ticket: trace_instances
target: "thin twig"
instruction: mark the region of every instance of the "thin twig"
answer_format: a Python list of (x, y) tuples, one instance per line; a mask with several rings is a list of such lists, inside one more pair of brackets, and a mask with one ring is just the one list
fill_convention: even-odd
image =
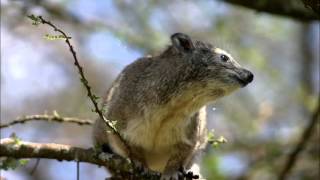
[(120, 134), (114, 127), (113, 123), (105, 118), (101, 110), (99, 109), (98, 104), (96, 101), (97, 97), (97, 96), (93, 94), (86, 78), (85, 77), (83, 70), (83, 69), (79, 63), (75, 50), (73, 48), (69, 39), (70, 36), (69, 36), (63, 31), (50, 22), (42, 18), (42, 16), (38, 16), (38, 18), (42, 24), (46, 24), (53, 28), (54, 30), (60, 33), (65, 37), (65, 41), (68, 46), (70, 51), (72, 55), (74, 60), (74, 64), (77, 68), (80, 76), (80, 79), (87, 91), (87, 95), (90, 99), (94, 106), (94, 110), (99, 116), (104, 121), (114, 134), (118, 136), (119, 138), (129, 151), (129, 153), (131, 152), (129, 147), (126, 142)]
[(76, 164), (77, 166), (76, 165), (77, 170), (77, 180), (80, 180), (80, 163), (78, 160)]
[(304, 130), (304, 131), (298, 143), (295, 148), (292, 152), (293, 153), (289, 154), (284, 167), (280, 173), (278, 179), (281, 180), (285, 180), (289, 174), (291, 170), (294, 166), (298, 158), (300, 153), (302, 152), (311, 136), (316, 128), (315, 129), (318, 119), (319, 121), (320, 105), (319, 103), (318, 106), (315, 110), (311, 118), (311, 120)]
[(23, 124), (27, 122), (34, 121), (45, 121), (49, 122), (51, 121), (63, 123), (74, 123), (80, 125), (91, 125), (93, 124), (92, 120), (84, 120), (76, 118), (70, 117), (62, 117), (54, 115), (28, 115), (30, 116), (25, 116), (14, 120), (9, 123), (0, 125), (0, 129), (2, 128), (6, 128), (12, 126), (16, 124)]
[(40, 158), (39, 157), (36, 161), (35, 165), (34, 166), (30, 172), (30, 175), (33, 175), (35, 172), (40, 162)]

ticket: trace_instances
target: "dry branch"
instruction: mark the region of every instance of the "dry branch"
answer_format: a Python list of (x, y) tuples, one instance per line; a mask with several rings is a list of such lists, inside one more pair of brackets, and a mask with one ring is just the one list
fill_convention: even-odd
[(302, 135), (298, 143), (292, 152), (288, 156), (284, 167), (280, 173), (278, 179), (281, 180), (285, 180), (289, 174), (291, 170), (294, 166), (298, 159), (299, 155), (304, 149), (311, 136), (314, 132), (316, 128), (316, 125), (319, 120), (320, 106), (320, 104), (318, 104), (318, 106), (315, 110), (315, 111), (312, 115), (311, 119), (309, 123), (304, 130)]
[(84, 149), (67, 145), (51, 143), (39, 143), (27, 142), (21, 141), (17, 142), (12, 138), (5, 138), (0, 140), (0, 156), (13, 157), (18, 159), (23, 158), (43, 158), (60, 160), (73, 161), (78, 161), (90, 163), (95, 164), (102, 166), (108, 165), (109, 158), (106, 162), (96, 157), (94, 149)]
[[(237, 5), (255, 10), (258, 12), (265, 12), (270, 13), (275, 15), (279, 15), (296, 19), (304, 21), (316, 20), (320, 20), (320, 16), (319, 13), (316, 13), (311, 9), (305, 6), (305, 5), (302, 1), (296, 0), (253, 0), (255, 1), (249, 0), (219, 0), (221, 1), (236, 5)], [(319, 5), (316, 6), (319, 7)]]
[(1, 128), (5, 128), (18, 124), (23, 124), (27, 122), (34, 121), (45, 121), (49, 122), (52, 121), (62, 123), (74, 123), (80, 125), (91, 125), (93, 124), (92, 120), (84, 120), (76, 118), (70, 117), (62, 117), (55, 115), (28, 115), (30, 116), (26, 116), (19, 118), (18, 118), (6, 124), (0, 124), (0, 130)]

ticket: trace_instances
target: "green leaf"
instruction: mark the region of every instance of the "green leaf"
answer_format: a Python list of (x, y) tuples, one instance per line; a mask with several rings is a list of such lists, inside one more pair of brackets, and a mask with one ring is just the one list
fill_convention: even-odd
[[(60, 39), (64, 40), (67, 38), (63, 35), (51, 35), (47, 34), (43, 37), (46, 38), (48, 40), (62, 40)], [(69, 39), (71, 39), (71, 37), (66, 37)]]
[(117, 122), (118, 121), (110, 121), (112, 125), (112, 126), (116, 126)]
[(211, 130), (208, 134), (208, 143), (212, 145), (212, 147), (216, 148), (219, 147), (220, 144), (223, 144), (227, 142), (227, 139), (222, 136), (218, 137), (220, 138), (215, 138), (213, 129), (212, 132)]
[(21, 139), (17, 137), (18, 136), (14, 133), (13, 132), (10, 136), (10, 139), (11, 137), (14, 141), (14, 144), (18, 144), (17, 145), (21, 144)]
[(227, 143), (227, 139), (222, 136), (221, 135), (217, 141), (220, 143)]
[(96, 101), (97, 100), (101, 98), (95, 95), (93, 95), (93, 97)]
[(20, 166), (24, 166), (30, 161), (27, 159), (16, 159), (11, 157), (7, 157), (3, 159), (0, 162), (0, 169), (7, 170), (11, 169), (14, 170), (18, 167)]
[(211, 130), (208, 134), (208, 140), (209, 142), (214, 140), (214, 130)]
[(19, 165), (22, 166), (26, 165), (29, 161), (29, 159), (20, 159), (19, 161)]
[(32, 14), (28, 16), (27, 17), (32, 20), (32, 25), (35, 25), (36, 26), (40, 24), (41, 22), (41, 18), (40, 20), (39, 16), (36, 16)]

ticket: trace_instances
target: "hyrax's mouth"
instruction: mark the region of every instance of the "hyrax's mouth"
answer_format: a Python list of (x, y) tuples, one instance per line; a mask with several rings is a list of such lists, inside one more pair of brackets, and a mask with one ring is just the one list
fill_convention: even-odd
[(241, 87), (245, 87), (248, 83), (237, 76), (235, 76), (235, 78), (237, 81), (241, 86)]
[(245, 87), (245, 86), (253, 81), (254, 76), (251, 72), (246, 70), (246, 71), (237, 76), (236, 74), (234, 77), (237, 81), (238, 81), (241, 86), (241, 87)]

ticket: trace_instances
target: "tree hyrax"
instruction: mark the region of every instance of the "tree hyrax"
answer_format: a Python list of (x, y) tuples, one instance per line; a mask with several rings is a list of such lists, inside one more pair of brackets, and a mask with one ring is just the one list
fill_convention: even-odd
[[(239, 65), (227, 52), (210, 44), (195, 40), (191, 40), (189, 36), (181, 33), (176, 33), (171, 36), (172, 44), (158, 56), (141, 58), (126, 67), (117, 78), (107, 93), (104, 102), (105, 115), (108, 120), (117, 121), (115, 126), (130, 147), (130, 156), (152, 170), (158, 171), (162, 173), (161, 179), (178, 179), (180, 167), (188, 169), (192, 165), (195, 156), (206, 144), (207, 131), (206, 126), (206, 114), (205, 105), (240, 88), (245, 86), (253, 80), (253, 74)], [(128, 151), (112, 133), (108, 133), (107, 127), (102, 119), (98, 119), (95, 124), (94, 131), (94, 139), (96, 144), (102, 146), (108, 145), (112, 151), (124, 157), (128, 157)]]

